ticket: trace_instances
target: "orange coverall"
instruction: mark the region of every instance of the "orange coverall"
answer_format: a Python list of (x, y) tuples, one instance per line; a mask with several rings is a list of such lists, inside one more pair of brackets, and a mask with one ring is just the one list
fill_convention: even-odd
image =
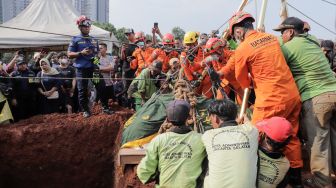
[(190, 81), (194, 80), (198, 80), (197, 76), (195, 76), (195, 72), (196, 73), (200, 74), (205, 76), (204, 77), (200, 84), (201, 85), (194, 90), (196, 94), (205, 96), (207, 98), (211, 98), (213, 97), (212, 86), (210, 79), (210, 78), (206, 72), (205, 72), (203, 66), (202, 68), (201, 62), (203, 59), (202, 51), (200, 50), (199, 49), (198, 53), (193, 62), (190, 62), (188, 59), (184, 60), (187, 56), (185, 52), (181, 52), (181, 66), (183, 69), (185, 77)]
[(171, 58), (177, 58), (179, 57), (179, 53), (175, 51), (172, 51), (167, 54), (163, 49), (158, 48), (153, 51), (151, 57), (149, 58), (149, 62), (152, 62), (157, 59), (163, 63), (162, 72), (167, 73), (170, 67), (169, 66), (169, 62)]
[(136, 69), (137, 69), (136, 73), (135, 73), (137, 77), (141, 72), (141, 71), (150, 65), (149, 60), (149, 59), (151, 55), (154, 50), (154, 48), (153, 48), (149, 47), (151, 48), (147, 48), (144, 50), (140, 49), (142, 48), (138, 48), (133, 52), (132, 56), (136, 58), (133, 60), (132, 61), (130, 65), (131, 69), (135, 70)]
[(293, 129), (292, 138), (286, 147), (284, 152), (290, 162), (290, 166), (293, 168), (298, 168), (303, 166), (303, 162), (301, 156), (301, 145), (297, 135), (299, 128), (299, 116), (301, 108), (301, 104), (299, 92), (296, 86), (294, 79), (282, 53), (279, 42), (275, 36), (266, 33), (262, 33), (255, 31), (250, 31), (245, 35), (245, 39), (238, 47), (235, 52), (235, 75), (237, 80), (243, 88), (249, 87), (251, 81), (248, 75), (249, 72), (252, 78), (253, 84), (255, 90), (256, 98), (252, 121), (252, 123), (275, 116), (283, 117), (291, 122)]
[[(214, 69), (218, 72), (222, 74), (221, 80), (222, 79), (221, 85), (224, 87), (227, 94), (231, 91), (229, 89), (233, 89), (236, 96), (237, 104), (241, 104), (244, 92), (243, 90), (237, 81), (235, 77), (234, 70), (235, 65), (234, 64), (234, 51), (225, 48), (223, 51), (224, 51), (222, 59), (223, 63), (214, 63)], [(223, 99), (223, 97), (221, 92), (217, 92), (217, 99)], [(233, 88), (229, 88), (228, 84), (230, 84)]]

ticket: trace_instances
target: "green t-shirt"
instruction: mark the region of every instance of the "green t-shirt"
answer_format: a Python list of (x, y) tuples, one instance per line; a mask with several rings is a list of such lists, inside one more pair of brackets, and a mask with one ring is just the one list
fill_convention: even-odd
[(137, 84), (137, 91), (131, 95), (135, 98), (141, 98), (140, 92), (145, 94), (145, 99), (148, 100), (152, 95), (154, 93), (158, 90), (155, 84), (154, 78), (151, 78), (150, 74), (150, 70), (147, 68), (146, 67), (136, 78), (136, 79), (132, 81), (131, 85), (133, 84)]
[(271, 158), (264, 153), (260, 150), (259, 151), (259, 164), (260, 166), (258, 174), (258, 188), (276, 188), (279, 183), (283, 180), (290, 166), (290, 164), (288, 160), (285, 156), (275, 159)]
[(146, 156), (141, 161), (137, 169), (137, 174), (141, 182), (145, 183), (152, 178), (155, 172), (159, 171), (159, 180), (160, 182), (159, 187), (172, 188), (192, 188), (196, 187), (196, 181), (202, 171), (201, 165), (206, 155), (205, 149), (201, 139), (201, 134), (192, 131), (186, 134), (180, 134), (169, 132), (159, 135), (153, 139), (147, 147)]
[(336, 79), (333, 74), (327, 59), (319, 46), (316, 38), (310, 35), (306, 34), (301, 34), (290, 41), (282, 45), (282, 50), (288, 64), (295, 80), (298, 88), (301, 95), (301, 99), (303, 102), (321, 94), (327, 92), (332, 91), (336, 91)]

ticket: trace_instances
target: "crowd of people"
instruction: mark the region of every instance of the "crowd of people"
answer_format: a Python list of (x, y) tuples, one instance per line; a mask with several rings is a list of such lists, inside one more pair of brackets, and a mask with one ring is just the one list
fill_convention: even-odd
[[(208, 187), (284, 187), (288, 184), (298, 188), (303, 187), (301, 179), (301, 171), (303, 164), (301, 153), (301, 142), (307, 143), (310, 153), (310, 164), (312, 176), (303, 183), (311, 187), (332, 187), (331, 172), (336, 170), (336, 65), (333, 42), (329, 40), (318, 41), (315, 37), (309, 34), (309, 25), (296, 17), (288, 17), (274, 30), (281, 32), (281, 37), (255, 30), (253, 26), (254, 19), (249, 13), (239, 12), (230, 19), (229, 36), (226, 40), (216, 36), (215, 32), (208, 34), (191, 31), (186, 33), (182, 41), (177, 39), (170, 33), (162, 35), (157, 25), (152, 28), (152, 40), (146, 38), (143, 32), (136, 32), (132, 29), (124, 30), (129, 43), (121, 45), (121, 53), (117, 56), (108, 56), (106, 44), (90, 36), (91, 20), (83, 15), (76, 21), (81, 34), (72, 38), (67, 52), (47, 52), (45, 49), (34, 54), (32, 60), (27, 61), (20, 51), (16, 53), (13, 59), (0, 67), (1, 83), (1, 92), (7, 99), (15, 120), (25, 119), (37, 114), (45, 114), (58, 112), (71, 113), (82, 111), (85, 118), (91, 117), (91, 104), (99, 101), (103, 113), (110, 114), (114, 113), (109, 107), (109, 101), (114, 101), (120, 105), (137, 111), (157, 92), (172, 92), (177, 79), (186, 79), (196, 95), (209, 99), (215, 99), (208, 109), (209, 117), (213, 128), (201, 135), (184, 126), (191, 106), (186, 101), (174, 100), (167, 106), (167, 120), (174, 125), (171, 130), (156, 137), (148, 146), (146, 156), (139, 165), (137, 173), (143, 183), (158, 180), (159, 185), (165, 187), (194, 187), (202, 185)], [(237, 117), (237, 106), (243, 103), (244, 88), (251, 88), (255, 94), (250, 99), (253, 114), (251, 122)]]

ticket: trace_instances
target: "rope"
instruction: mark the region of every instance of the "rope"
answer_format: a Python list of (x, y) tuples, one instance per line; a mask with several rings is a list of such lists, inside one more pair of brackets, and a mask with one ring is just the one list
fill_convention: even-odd
[(322, 1), (332, 5), (336, 6), (336, 4), (328, 1), (326, 0), (320, 0)]
[(301, 14), (305, 17), (312, 21), (316, 24), (325, 29), (331, 33), (335, 35), (336, 35), (336, 32), (331, 30), (328, 28), (324, 26), (318, 22), (316, 21), (312, 18), (305, 14), (301, 11), (296, 8), (287, 2), (288, 7), (289, 6)]
[[(26, 31), (31, 32), (40, 33), (54, 35), (69, 37), (75, 37), (71, 35), (62, 34), (58, 33), (56, 33), (41, 31), (33, 30), (20, 28), (12, 27), (4, 26), (0, 25), (0, 28), (4, 28), (16, 30)], [(122, 44), (123, 42), (116, 41), (104, 39), (98, 39), (97, 37), (97, 40), (103, 41), (107, 42), (120, 43)], [(82, 38), (86, 38), (88, 37), (83, 37), (77, 36), (76, 37)]]
[(69, 80), (73, 79), (80, 80), (89, 80), (93, 79), (106, 80), (112, 80), (112, 81), (116, 80), (120, 81), (121, 80), (139, 80), (162, 81), (167, 80), (165, 79), (149, 79), (131, 78), (89, 78), (75, 77), (71, 78), (57, 77), (8, 77), (0, 76), (0, 79), (8, 79), (12, 80), (27, 79), (50, 79), (65, 80)]

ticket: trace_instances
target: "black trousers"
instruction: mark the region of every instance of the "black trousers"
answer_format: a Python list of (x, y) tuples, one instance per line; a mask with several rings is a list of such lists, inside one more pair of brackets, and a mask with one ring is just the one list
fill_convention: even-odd
[(88, 85), (89, 79), (80, 79), (81, 78), (92, 78), (93, 76), (93, 68), (77, 68), (76, 71), (76, 77), (79, 78), (79, 79), (77, 79), (78, 97), (80, 107), (85, 111), (89, 111), (88, 100)]

